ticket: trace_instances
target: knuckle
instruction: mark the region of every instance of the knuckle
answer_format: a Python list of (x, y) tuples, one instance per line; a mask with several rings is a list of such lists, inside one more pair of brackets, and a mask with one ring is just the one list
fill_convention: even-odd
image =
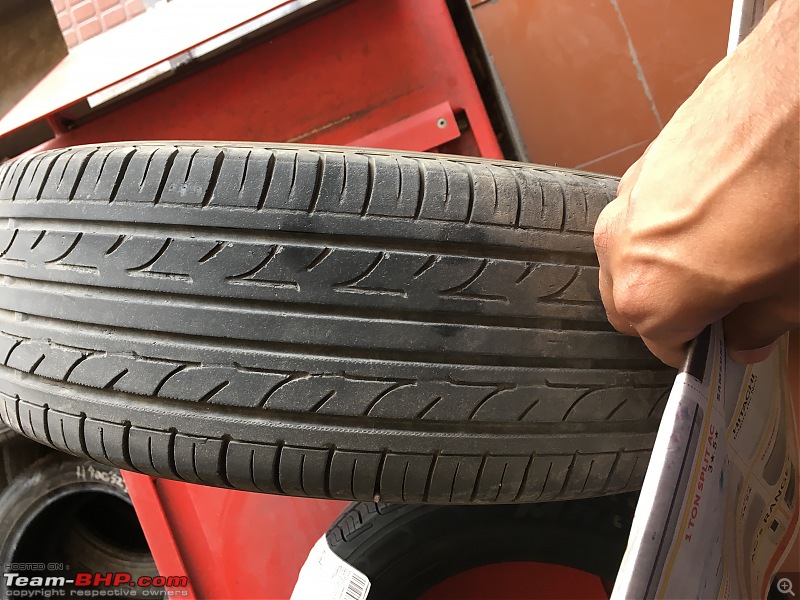
[(596, 252), (599, 256), (603, 256), (607, 254), (610, 247), (612, 236), (612, 226), (608, 212), (604, 210), (599, 217), (593, 233), (593, 240)]
[(644, 278), (634, 273), (627, 272), (614, 279), (614, 296), (616, 309), (620, 318), (639, 330), (643, 325), (651, 320), (658, 310), (658, 303), (654, 302), (652, 291), (648, 287)]
[(625, 334), (629, 333), (631, 331), (631, 327), (629, 323), (624, 320), (616, 311), (607, 309), (606, 314), (608, 322), (619, 332)]
[(608, 232), (605, 223), (598, 221), (598, 224), (594, 231), (593, 240), (597, 254), (605, 254), (608, 248)]
[(616, 199), (605, 206), (602, 210), (595, 225), (593, 237), (595, 246), (598, 256), (603, 257), (611, 253), (613, 245), (618, 244), (624, 230), (624, 221), (626, 210), (626, 203), (620, 199)]

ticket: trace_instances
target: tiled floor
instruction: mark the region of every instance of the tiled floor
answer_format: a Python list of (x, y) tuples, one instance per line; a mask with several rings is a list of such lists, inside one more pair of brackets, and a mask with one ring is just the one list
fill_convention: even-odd
[(725, 53), (732, 0), (697, 1), (693, 0), (491, 0), (487, 2), (474, 1), (476, 17), (505, 86), (532, 161), (616, 174), (620, 174), (639, 157), (682, 102)]

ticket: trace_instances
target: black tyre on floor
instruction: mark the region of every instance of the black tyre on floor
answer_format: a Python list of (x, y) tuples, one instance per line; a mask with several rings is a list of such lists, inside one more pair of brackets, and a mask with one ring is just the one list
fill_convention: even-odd
[[(73, 579), (76, 572), (102, 573), (129, 572), (135, 582), (140, 576), (155, 577), (158, 573), (119, 471), (87, 459), (78, 459), (58, 453), (52, 453), (33, 464), (14, 479), (0, 495), (0, 565), (23, 565), (20, 576), (62, 577)], [(0, 597), (11, 597), (16, 586), (5, 577), (0, 580)], [(43, 569), (31, 570), (31, 565), (44, 565)]]
[(526, 502), (609, 494), (639, 487), (673, 373), (659, 364), (639, 341), (613, 332), (599, 300), (592, 232), (597, 215), (616, 191), (614, 178), (547, 167), (461, 157), (316, 147), (146, 143), (76, 147), (23, 157), (0, 167), (0, 418), (20, 432), (62, 450), (151, 475), (248, 490), (330, 498), (440, 503)]
[(15, 431), (4, 424), (0, 424), (0, 492), (4, 489), (12, 480), (25, 470), (28, 466), (48, 453), (52, 451), (40, 444), (34, 442), (27, 438), (20, 435)]
[(636, 501), (635, 495), (625, 494), (601, 498), (521, 505), (463, 506), (415, 506), (378, 503), (355, 503), (346, 509), (328, 531), (327, 540), (330, 547), (338, 556), (366, 575), (372, 583), (369, 598), (384, 600), (406, 600), (417, 597), (428, 589), (451, 576), (483, 565), (507, 562), (527, 561), (563, 565), (599, 576), (608, 590), (612, 588), (626, 545)]

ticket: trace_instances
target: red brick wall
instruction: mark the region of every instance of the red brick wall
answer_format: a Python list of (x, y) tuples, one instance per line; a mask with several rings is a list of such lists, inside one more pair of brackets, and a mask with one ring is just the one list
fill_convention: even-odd
[(71, 48), (144, 12), (145, 8), (142, 0), (51, 0), (67, 46)]

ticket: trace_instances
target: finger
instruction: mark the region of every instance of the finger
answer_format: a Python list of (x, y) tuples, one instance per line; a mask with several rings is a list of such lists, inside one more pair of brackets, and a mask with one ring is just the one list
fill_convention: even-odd
[(604, 269), (611, 274), (609, 260), (615, 246), (618, 242), (617, 238), (624, 223), (625, 210), (625, 200), (620, 198), (612, 201), (603, 208), (598, 217), (594, 230), (593, 240), (598, 259), (601, 269)]
[(624, 319), (618, 312), (614, 303), (613, 294), (613, 282), (607, 272), (601, 269), (599, 273), (599, 286), (601, 299), (605, 308), (608, 321), (617, 331), (626, 335), (634, 336), (638, 336), (638, 333), (631, 323)]
[(612, 326), (623, 334), (630, 335), (637, 335), (636, 331), (628, 321), (622, 318), (615, 306), (613, 291), (613, 278), (610, 268), (610, 256), (613, 252), (612, 246), (616, 243), (620, 227), (623, 222), (625, 207), (624, 200), (619, 199), (611, 202), (603, 209), (596, 225), (594, 239), (600, 267), (598, 278), (598, 282), (601, 299), (606, 310), (607, 317)]
[(725, 317), (723, 321), (726, 343), (731, 357), (738, 362), (751, 363), (761, 362), (767, 358), (771, 353), (773, 342), (786, 332), (793, 328), (792, 318), (786, 318), (792, 307), (785, 307), (786, 303), (775, 300), (765, 300), (741, 305)]
[(766, 300), (741, 305), (727, 315), (723, 320), (726, 343), (727, 347), (736, 350), (749, 350), (760, 349), (768, 346), (778, 338), (793, 327), (793, 323), (787, 319), (781, 303), (774, 300)]
[(690, 342), (668, 344), (650, 338), (642, 337), (643, 341), (648, 348), (659, 360), (672, 367), (680, 369), (684, 363), (690, 346)]
[(769, 345), (755, 350), (737, 350), (729, 349), (728, 352), (729, 356), (736, 362), (743, 364), (754, 364), (759, 363), (767, 359), (771, 354), (774, 348), (775, 344), (773, 343)]

